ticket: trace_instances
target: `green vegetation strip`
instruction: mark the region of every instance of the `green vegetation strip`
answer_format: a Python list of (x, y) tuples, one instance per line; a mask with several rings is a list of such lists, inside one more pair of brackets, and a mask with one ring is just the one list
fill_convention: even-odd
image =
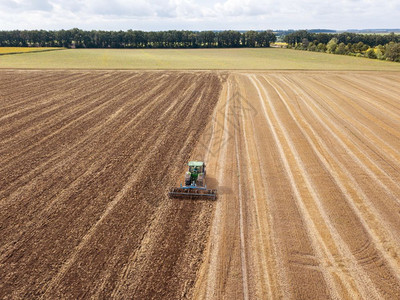
[(154, 70), (158, 69), (195, 70), (284, 70), (385, 70), (400, 71), (400, 64), (391, 62), (374, 60), (363, 58), (304, 51), (298, 51), (289, 49), (271, 48), (242, 48), (238, 49), (75, 49), (37, 53), (27, 53), (20, 55), (1, 56), (0, 61), (0, 68), (43, 69), (143, 69)]

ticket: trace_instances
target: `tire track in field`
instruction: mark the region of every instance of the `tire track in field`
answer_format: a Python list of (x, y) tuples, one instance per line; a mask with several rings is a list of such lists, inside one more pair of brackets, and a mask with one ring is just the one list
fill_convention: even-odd
[[(265, 217), (259, 208), (258, 201), (258, 197), (255, 184), (254, 173), (252, 165), (257, 166), (257, 163), (252, 162), (251, 157), (248, 138), (243, 138), (246, 162), (244, 165), (246, 168), (246, 175), (251, 187), (251, 196), (246, 198), (254, 201), (255, 213), (255, 217), (258, 229), (256, 233), (254, 234), (258, 236), (259, 249), (253, 254), (257, 257), (256, 262), (261, 261), (261, 266), (260, 277), (263, 279), (253, 285), (260, 285), (262, 292), (256, 297), (264, 297), (271, 299), (277, 296), (276, 287), (277, 285), (274, 279), (275, 273), (271, 270), (274, 266), (274, 256), (277, 256), (276, 251), (273, 251), (274, 254), (268, 253), (271, 247), (271, 243), (268, 239), (268, 237), (274, 238), (273, 230), (270, 230), (264, 237), (260, 219), (267, 219), (267, 228), (273, 227), (270, 216)], [(239, 133), (241, 137), (247, 137), (252, 136), (252, 134), (246, 134), (246, 120), (251, 118), (252, 116), (245, 113), (243, 106), (243, 100), (240, 98), (240, 119), (242, 131)], [(252, 148), (256, 150), (256, 161), (259, 161), (259, 154), (256, 147)], [(242, 90), (239, 95), (246, 95)], [(248, 232), (248, 236), (252, 237), (252, 234)], [(254, 253), (249, 250), (249, 255)], [(253, 141), (257, 141), (256, 140), (253, 135)], [(262, 253), (267, 253), (264, 257)], [(268, 242), (264, 242), (266, 238)], [(249, 248), (251, 250), (251, 244)], [(264, 190), (263, 183), (262, 185)], [(254, 131), (254, 123), (253, 126)], [(261, 255), (257, 254), (261, 253)]]
[[(383, 134), (382, 127), (376, 126), (374, 121), (360, 111), (359, 107), (355, 107), (349, 103), (355, 110), (351, 110), (352, 114), (347, 110), (345, 108), (346, 102), (345, 100), (344, 105), (339, 103), (334, 106), (348, 125), (351, 121), (351, 124), (364, 144), (369, 145), (368, 147), (378, 155), (381, 159), (385, 159), (389, 158), (391, 162), (387, 164), (395, 164), (400, 161), (400, 153), (399, 149), (400, 143), (397, 145), (392, 145), (395, 140), (391, 134)], [(360, 95), (352, 92), (346, 92), (343, 88), (341, 93), (348, 95), (349, 99), (358, 98)], [(376, 143), (381, 147), (385, 146), (384, 153), (389, 154), (389, 157), (383, 158), (379, 152), (382, 152), (381, 149), (376, 147)], [(380, 104), (375, 104), (376, 108), (380, 110)], [(333, 82), (328, 86), (334, 88), (334, 84)], [(361, 117), (356, 117), (356, 115), (361, 113)], [(394, 119), (398, 118), (398, 114), (392, 118)], [(340, 91), (336, 89), (338, 95), (340, 95)]]
[[(249, 183), (252, 187), (255, 206), (254, 218), (258, 224), (255, 230), (258, 232), (262, 247), (258, 254), (263, 260), (264, 252), (268, 271), (264, 271), (268, 280), (265, 284), (268, 288), (268, 294), (267, 299), (294, 298), (288, 287), (290, 280), (283, 264), (284, 260), (281, 252), (278, 247), (279, 239), (277, 236), (277, 227), (274, 223), (274, 218), (280, 218), (275, 212), (276, 206), (273, 200), (274, 196), (278, 191), (273, 188), (273, 184), (268, 185), (269, 177), (265, 171), (266, 165), (268, 165), (268, 157), (265, 161), (265, 155), (262, 150), (267, 148), (271, 141), (264, 136), (263, 139), (257, 137), (257, 133), (263, 120), (263, 116), (258, 114), (254, 115), (254, 111), (250, 110), (248, 113), (248, 118), (251, 123), (251, 127), (247, 130), (245, 114), (243, 116), (244, 136), (249, 137), (245, 139), (247, 156), (248, 161)], [(254, 85), (249, 78), (248, 74), (244, 74), (239, 78), (243, 81), (241, 95), (245, 96), (246, 101), (260, 97), (257, 90), (254, 97), (246, 87)], [(263, 293), (257, 298), (265, 298), (265, 293)], [(266, 219), (268, 223), (261, 222)], [(257, 112), (261, 109), (255, 108)], [(255, 105), (253, 101), (251, 105)]]
[[(239, 142), (238, 140), (241, 133), (242, 132), (238, 132), (238, 127), (241, 128), (239, 123), (237, 118), (236, 122), (236, 126), (234, 128), (234, 138), (236, 158), (236, 166), (238, 174), (238, 191), (239, 213), (239, 220), (240, 242), (240, 246), (241, 268), (242, 276), (243, 298), (245, 300), (249, 299), (248, 274), (247, 259), (245, 239), (244, 227), (245, 227), (243, 202), (244, 202), (243, 198), (242, 185), (246, 185), (243, 182), (241, 161), (240, 157), (239, 148)], [(233, 113), (237, 114), (237, 112), (233, 112)]]
[[(207, 175), (214, 174), (219, 186), (219, 194), (215, 209), (211, 227), (211, 234), (206, 253), (205, 262), (200, 269), (193, 298), (217, 299), (225, 297), (249, 297), (247, 262), (246, 243), (244, 235), (245, 219), (244, 205), (242, 205), (242, 223), (241, 223), (239, 199), (235, 194), (231, 189), (237, 189), (238, 184), (235, 143), (234, 132), (236, 124), (235, 112), (236, 108), (235, 103), (237, 95), (233, 94), (235, 82), (228, 80), (221, 95), (220, 101), (217, 106), (210, 126), (211, 136), (200, 145), (204, 149), (199, 149), (206, 159), (208, 167)], [(236, 275), (228, 277), (229, 273)], [(203, 145), (208, 145), (205, 150)], [(239, 232), (242, 227), (242, 234)], [(229, 170), (225, 167), (229, 165)]]
[[(219, 200), (216, 205), (211, 231), (211, 238), (212, 236), (210, 252), (209, 256), (211, 260), (207, 274), (206, 283), (206, 291), (205, 295), (206, 299), (213, 299), (218, 295), (218, 291), (220, 282), (220, 276), (218, 270), (221, 243), (218, 239), (222, 233), (221, 225), (222, 209), (222, 200)], [(218, 152), (218, 169), (216, 169), (214, 173), (218, 170), (217, 179), (220, 186), (224, 185), (224, 177), (226, 161), (227, 145), (226, 141), (228, 140), (229, 128), (230, 122), (228, 122), (228, 113), (231, 96), (231, 88), (229, 82), (227, 83), (226, 102), (224, 101), (225, 108), (223, 117), (222, 138), (220, 146), (223, 147)]]
[[(273, 133), (275, 141), (279, 149), (285, 170), (291, 184), (291, 188), (295, 195), (296, 202), (302, 214), (303, 220), (307, 227), (308, 235), (312, 242), (313, 248), (319, 260), (323, 265), (320, 270), (324, 277), (326, 283), (329, 288), (329, 293), (333, 298), (338, 299), (340, 298), (338, 294), (334, 277), (328, 269), (323, 266), (330, 265), (337, 266), (333, 255), (329, 250), (329, 246), (330, 242), (326, 243), (316, 226), (320, 223), (311, 217), (313, 211), (309, 211), (310, 204), (307, 198), (310, 197), (316, 202), (316, 199), (307, 177), (304, 173), (304, 167), (300, 161), (292, 143), (279, 118), (271, 101), (268, 101), (273, 120), (271, 118), (266, 106), (264, 99), (271, 99), (267, 91), (259, 80), (254, 76), (250, 77), (250, 79), (253, 83), (259, 94), (259, 99), (262, 103), (263, 113), (267, 122)], [(303, 173), (302, 176), (307, 186), (308, 191), (307, 193), (299, 187), (301, 181), (295, 175), (298, 171), (293, 171), (294, 165), (290, 163), (285, 153), (286, 153), (290, 150), (295, 158), (296, 169)], [(272, 124), (276, 123), (272, 121), (275, 120), (280, 129), (280, 131), (283, 136), (284, 142), (280, 141), (279, 134)], [(373, 288), (368, 291), (375, 296), (376, 292)], [(262, 89), (267, 98), (263, 98), (260, 88)], [(284, 146), (287, 142), (289, 145), (289, 149), (288, 149)], [(346, 281), (341, 283), (346, 287)], [(295, 181), (300, 181), (299, 184)]]
[[(393, 186), (396, 191), (399, 187), (399, 183), (392, 178), (396, 174), (389, 176), (387, 171), (383, 170), (368, 153), (368, 151), (362, 151), (358, 148), (351, 149), (354, 142), (354, 132), (347, 126), (345, 121), (337, 116), (337, 112), (333, 110), (331, 106), (329, 106), (324, 102), (317, 101), (320, 111), (321, 107), (325, 110), (324, 113), (326, 117), (329, 117), (335, 125), (332, 128), (332, 133), (335, 132), (335, 136), (340, 145), (344, 145), (343, 147), (352, 154), (352, 158), (359, 163), (359, 166), (363, 168), (368, 175), (369, 176), (375, 179), (378, 184), (382, 187), (383, 191), (391, 197), (393, 201), (397, 202), (396, 197), (392, 190), (388, 186), (389, 182), (385, 183), (390, 180), (392, 188)], [(308, 88), (314, 93), (319, 93), (312, 87)], [(384, 183), (379, 177), (383, 177), (382, 176), (387, 177)], [(360, 160), (365, 160), (370, 164), (365, 164)], [(365, 145), (361, 145), (361, 148), (365, 147)], [(391, 131), (395, 131), (394, 127)], [(345, 134), (347, 138), (343, 137)], [(369, 142), (365, 141), (364, 144)], [(316, 81), (314, 84), (318, 84)]]
[[(323, 136), (320, 136), (320, 140), (319, 144), (325, 144), (326, 146), (325, 148), (335, 162), (340, 166), (339, 170), (346, 170), (346, 177), (352, 180), (354, 188), (357, 192), (360, 199), (364, 199), (364, 201), (368, 201), (365, 207), (372, 208), (377, 205), (367, 200), (374, 195), (367, 196), (368, 191), (363, 192), (363, 189), (355, 179), (353, 175), (351, 175), (351, 166), (346, 166), (346, 164), (342, 164), (341, 161), (340, 156), (333, 154), (331, 150), (329, 150), (330, 146), (324, 142)], [(294, 85), (290, 81), (290, 86), (304, 99), (308, 99), (310, 104), (306, 105), (312, 110), (312, 106), (314, 102), (311, 97), (304, 92), (299, 85)], [(375, 222), (375, 230), (379, 230), (382, 226), (387, 220), (387, 216), (383, 217), (381, 216), (379, 220)], [(316, 117), (319, 122), (319, 126), (326, 126), (325, 123), (328, 123), (323, 119)], [(369, 213), (369, 215), (374, 216), (380, 216), (381, 214), (374, 210), (373, 213)], [(314, 103), (313, 116), (317, 116), (316, 108)], [(314, 135), (319, 136), (314, 132), (313, 130)], [(311, 124), (309, 127), (312, 129)], [(390, 211), (393, 213), (393, 210)], [(303, 87), (305, 85), (301, 85)], [(390, 226), (387, 227), (390, 228)]]
[[(217, 105), (213, 112), (211, 121), (209, 125), (211, 128), (211, 132), (209, 137), (202, 137), (200, 144), (196, 149), (194, 155), (195, 159), (204, 155), (204, 160), (207, 164), (207, 171), (208, 177), (214, 175), (219, 183), (222, 177), (218, 177), (217, 172), (221, 175), (222, 170), (220, 155), (224, 145), (221, 141), (221, 132), (223, 132), (222, 139), (227, 133), (219, 128), (219, 122), (217, 121), (219, 116), (218, 112), (220, 108), (228, 98), (227, 96), (229, 84), (225, 84), (222, 88), (221, 96)], [(215, 293), (214, 288), (216, 280), (211, 282), (214, 286), (211, 288), (208, 287), (211, 266), (214, 268), (213, 273), (214, 277), (216, 273), (215, 269), (217, 257), (211, 253), (217, 253), (220, 251), (215, 247), (220, 247), (216, 241), (215, 237), (220, 235), (215, 233), (221, 229), (216, 225), (220, 223), (221, 215), (221, 201), (217, 201), (213, 215), (213, 219), (210, 231), (211, 233), (211, 237), (207, 245), (205, 255), (205, 260), (210, 262), (213, 258), (213, 263), (203, 263), (197, 275), (196, 285), (194, 289), (194, 293), (193, 298), (198, 299)], [(203, 147), (204, 145), (208, 146), (204, 149), (197, 149)], [(221, 191), (219, 191), (219, 197), (221, 197)], [(222, 124), (225, 124), (225, 117)], [(210, 188), (215, 188), (218, 186), (214, 186)], [(204, 150), (205, 154), (201, 154)]]
[[(344, 243), (339, 234), (336, 230), (334, 225), (332, 224), (331, 223), (329, 227), (333, 229), (331, 230), (334, 230), (335, 237), (335, 241), (339, 241), (340, 243)], [(344, 254), (344, 257), (351, 257), (351, 254), (349, 248), (347, 248), (346, 251), (347, 253)], [(328, 216), (325, 212), (323, 216), (324, 220), (329, 220)], [(279, 93), (281, 99), (282, 99), (286, 98), (282, 96), (283, 95)], [(280, 86), (277, 84), (275, 84), (275, 89), (276, 89)], [(285, 89), (282, 89), (282, 93), (285, 93), (284, 90)], [(317, 186), (316, 182), (312, 185)], [(323, 212), (323, 207), (321, 207), (321, 211)], [(352, 263), (356, 263), (354, 259)], [(396, 276), (396, 273), (393, 274)], [(292, 113), (291, 116), (293, 117)], [(299, 128), (301, 128), (300, 125)], [(322, 197), (317, 197), (320, 198)], [(358, 273), (360, 273), (359, 271)]]
[[(354, 202), (359, 202), (359, 200), (357, 201), (353, 198), (349, 197), (349, 193), (344, 191), (343, 193), (347, 196), (348, 202), (356, 213), (359, 219), (365, 227), (369, 233), (370, 237), (374, 240), (374, 243), (383, 255), (385, 259), (392, 267), (394, 277), (397, 277), (397, 280), (399, 280), (399, 275), (396, 271), (398, 267), (398, 263), (389, 255), (387, 250), (380, 246), (382, 243), (382, 239), (376, 237), (373, 231), (371, 231), (370, 226), (365, 224), (364, 218), (367, 219), (365, 215), (363, 217), (354, 204)], [(346, 170), (346, 167), (340, 164), (338, 159), (332, 158), (340, 167), (339, 169)], [(320, 159), (326, 162), (326, 153), (323, 155), (319, 155)], [(318, 143), (320, 146), (324, 145), (323, 139), (319, 139)], [(374, 224), (378, 229), (382, 221), (379, 221)], [(338, 183), (343, 192), (344, 189), (344, 183)], [(369, 199), (365, 194), (361, 194), (361, 199)], [(324, 150), (331, 154), (328, 147), (324, 146)], [(347, 172), (346, 176), (351, 179), (353, 178), (349, 172)], [(385, 232), (383, 236), (381, 232), (381, 236), (387, 237), (384, 239), (387, 241), (388, 236)], [(326, 168), (333, 169), (327, 164), (326, 164)], [(287, 89), (290, 85), (286, 85), (283, 89)], [(333, 178), (340, 178), (339, 176), (333, 176)], [(299, 126), (299, 128), (305, 128), (305, 126)], [(378, 214), (374, 211), (374, 215), (380, 215)], [(317, 149), (314, 150), (318, 155)], [(330, 166), (334, 166), (331, 162)], [(324, 119), (324, 120), (326, 124), (326, 119)], [(310, 124), (308, 127), (311, 128)], [(320, 120), (322, 125), (322, 120)], [(312, 132), (316, 135), (314, 131)], [(312, 145), (312, 142), (309, 143)], [(292, 89), (296, 87), (292, 87)], [(337, 183), (337, 179), (335, 179)]]

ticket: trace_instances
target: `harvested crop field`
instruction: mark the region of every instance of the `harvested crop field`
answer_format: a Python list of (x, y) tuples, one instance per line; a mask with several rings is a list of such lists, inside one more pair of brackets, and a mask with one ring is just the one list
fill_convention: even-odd
[(215, 166), (214, 172), (223, 193), (216, 204), (206, 259), (199, 274), (195, 292), (196, 298), (207, 299), (380, 299), (398, 299), (400, 295), (400, 104), (400, 73), (269, 72), (234, 74), (230, 75), (217, 107), (213, 125), (207, 129), (211, 136), (209, 165)]
[[(229, 72), (37, 71), (0, 71), (0, 298), (51, 298), (218, 299), (288, 299), (367, 298), (397, 299), (400, 295), (400, 72)], [(181, 182), (188, 159), (206, 160), (208, 185), (219, 190), (217, 202), (170, 200), (165, 196), (168, 188)]]

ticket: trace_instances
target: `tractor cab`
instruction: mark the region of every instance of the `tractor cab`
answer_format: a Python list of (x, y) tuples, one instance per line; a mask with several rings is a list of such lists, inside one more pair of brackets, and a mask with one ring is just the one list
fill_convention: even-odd
[(188, 163), (189, 169), (188, 171), (192, 174), (197, 174), (204, 173), (204, 170), (205, 166), (203, 162), (195, 161), (191, 161)]
[(205, 166), (204, 162), (196, 161), (190, 161), (188, 164), (188, 171), (186, 172), (185, 179), (185, 185), (188, 186), (203, 186), (204, 182), (205, 170)]

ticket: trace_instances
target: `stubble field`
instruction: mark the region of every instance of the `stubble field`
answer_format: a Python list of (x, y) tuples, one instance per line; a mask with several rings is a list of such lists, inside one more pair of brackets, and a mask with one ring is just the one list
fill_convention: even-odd
[[(100, 71), (0, 71), (0, 298), (81, 298), (186, 299), (279, 299), (374, 298), (395, 299), (400, 297), (400, 127), (400, 74), (379, 72), (164, 72)], [(167, 199), (166, 190), (182, 181), (188, 159), (206, 160), (209, 187), (218, 189), (219, 197), (216, 202)]]

